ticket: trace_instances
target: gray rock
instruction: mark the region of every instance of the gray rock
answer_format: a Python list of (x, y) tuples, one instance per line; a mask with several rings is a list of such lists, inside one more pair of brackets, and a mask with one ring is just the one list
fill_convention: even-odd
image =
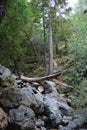
[(9, 110), (7, 109), (13, 108), (19, 106), (21, 101), (22, 101), (22, 95), (19, 88), (15, 88), (14, 86), (12, 87), (8, 87), (2, 90), (1, 94), (0, 95), (0, 102), (4, 109)]
[(39, 107), (35, 108), (35, 113), (42, 113), (44, 110), (43, 97), (43, 96), (40, 92), (36, 92), (38, 93), (34, 94), (36, 100), (38, 104), (38, 106)]
[(20, 92), (22, 95), (22, 99), (21, 103), (26, 106), (31, 107), (29, 106), (34, 106), (38, 107), (37, 100), (36, 102), (35, 94), (37, 93), (36, 89), (34, 92), (31, 86), (30, 86), (26, 88), (25, 87), (21, 89), (20, 88)]
[(48, 130), (44, 127), (41, 127), (41, 130)]
[(59, 109), (60, 109), (62, 114), (68, 116), (72, 116), (73, 114), (73, 109), (66, 104), (65, 103), (57, 102), (59, 107)]
[(76, 116), (78, 117), (74, 119), (69, 121), (69, 125), (68, 123), (67, 127), (64, 128), (74, 129), (81, 128), (83, 125), (85, 121), (84, 117), (80, 116)]
[(40, 120), (42, 119), (37, 119), (36, 122), (36, 126), (40, 128), (44, 126), (45, 125), (44, 121)]
[(77, 123), (73, 121), (70, 121), (67, 127), (70, 129), (77, 129), (78, 127)]
[(56, 84), (54, 82), (50, 81), (46, 81), (44, 84), (45, 94), (49, 96), (50, 98), (54, 98), (58, 99), (58, 95), (59, 96), (57, 91), (55, 87), (56, 87)]
[(6, 113), (1, 109), (3, 108), (0, 108), (0, 130), (3, 130), (8, 126), (7, 117)]
[(21, 106), (17, 109), (11, 109), (9, 112), (9, 114), (8, 119), (9, 123), (14, 125), (15, 123), (15, 125), (20, 127), (22, 129), (27, 129), (32, 130), (35, 126), (35, 115), (33, 110), (32, 109), (25, 106)]
[(15, 77), (8, 68), (4, 67), (5, 66), (0, 65), (0, 85), (4, 87), (6, 87), (10, 85), (11, 84), (13, 84), (16, 78)]
[(45, 96), (44, 100), (45, 110), (46, 115), (47, 114), (52, 126), (57, 126), (61, 123), (62, 119), (61, 112), (58, 107), (57, 102), (55, 99), (50, 98), (46, 96)]
[(70, 121), (74, 119), (73, 118), (72, 116), (63, 116), (63, 119), (66, 120)]
[(0, 79), (4, 80), (5, 81), (7, 77), (11, 75), (11, 71), (7, 68), (1, 65), (0, 66)]
[(43, 107), (43, 101), (42, 103), (43, 98), (41, 94), (36, 90), (34, 89), (29, 85), (27, 87), (21, 88), (21, 89), (16, 86), (8, 87), (2, 90), (2, 92), (0, 94), (0, 102), (4, 109), (9, 110), (10, 108), (14, 108), (20, 106), (20, 104), (22, 104), (26, 106), (30, 107), (35, 110), (35, 109), (41, 112), (42, 112), (44, 108)]
[(64, 126), (68, 125), (69, 121), (70, 120), (67, 120), (63, 119), (62, 122), (63, 127)]

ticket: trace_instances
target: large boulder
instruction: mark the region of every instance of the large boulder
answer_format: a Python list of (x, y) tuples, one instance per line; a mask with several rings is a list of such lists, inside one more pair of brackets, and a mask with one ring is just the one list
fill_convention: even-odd
[(62, 118), (61, 112), (58, 107), (57, 102), (55, 99), (50, 98), (47, 96), (45, 96), (44, 101), (45, 111), (46, 115), (47, 115), (52, 127), (59, 126), (57, 125), (61, 124)]
[(33, 110), (32, 109), (25, 106), (21, 106), (17, 109), (12, 109), (9, 111), (9, 115), (8, 118), (9, 124), (13, 125), (14, 127), (14, 124), (21, 129), (24, 129), (22, 130), (27, 129), (32, 130), (35, 126), (35, 115)]
[(7, 117), (6, 113), (1, 109), (3, 108), (0, 108), (0, 130), (1, 130), (5, 129), (8, 125)]
[(18, 107), (19, 106), (21, 101), (22, 101), (22, 95), (19, 88), (15, 88), (13, 85), (12, 87), (8, 87), (2, 90), (0, 94), (0, 103), (2, 106), (6, 111), (12, 108)]
[(32, 87), (30, 86), (32, 85), (26, 84), (26, 86), (22, 88), (18, 88), (17, 84), (15, 85), (14, 85), (10, 87), (8, 87), (2, 90), (0, 94), (0, 102), (2, 106), (5, 110), (7, 110), (20, 106), (20, 104), (22, 104), (26, 106), (30, 107), (35, 110), (35, 108), (38, 109), (40, 109), (41, 113), (43, 110), (43, 104), (42, 100), (43, 102), (43, 97), (37, 90)]
[(28, 86), (21, 89), (20, 90), (20, 91), (22, 95), (22, 99), (21, 104), (25, 105), (26, 106), (31, 107), (35, 112), (40, 113), (44, 111), (43, 101), (43, 97), (41, 93), (39, 92), (29, 84), (26, 85)]

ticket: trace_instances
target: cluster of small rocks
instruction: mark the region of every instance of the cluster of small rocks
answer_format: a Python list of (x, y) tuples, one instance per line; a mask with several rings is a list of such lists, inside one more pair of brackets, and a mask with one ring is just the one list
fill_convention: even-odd
[(56, 89), (56, 85), (54, 82), (50, 81), (46, 81), (41, 83), (42, 84), (37, 83), (33, 83), (31, 84), (20, 80), (16, 80), (14, 84), (8, 85), (7, 87), (0, 91), (0, 129), (2, 130), (6, 129), (4, 130), (86, 130), (87, 128), (87, 119), (80, 115), (74, 115), (73, 110), (69, 105), (68, 100), (61, 96), (61, 95)]

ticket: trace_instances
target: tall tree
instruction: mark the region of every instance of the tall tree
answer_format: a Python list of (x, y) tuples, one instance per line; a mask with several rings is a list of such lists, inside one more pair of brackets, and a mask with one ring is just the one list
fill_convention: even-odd
[[(52, 17), (50, 12), (49, 17), (49, 43), (50, 53), (50, 57), (49, 70), (49, 74), (52, 74), (53, 72), (53, 40), (52, 31), (53, 33), (52, 28)], [(50, 9), (51, 12), (51, 7), (49, 7)]]

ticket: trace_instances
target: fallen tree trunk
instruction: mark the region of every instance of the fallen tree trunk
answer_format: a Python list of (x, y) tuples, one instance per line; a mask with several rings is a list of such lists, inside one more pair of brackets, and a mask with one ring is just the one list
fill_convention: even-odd
[(30, 78), (23, 76), (21, 76), (21, 80), (28, 82), (38, 82), (51, 79), (54, 78), (55, 78), (61, 74), (61, 71), (59, 71), (55, 73), (54, 74), (41, 77), (34, 78)]
[(56, 78), (63, 73), (66, 72), (69, 67), (73, 65), (73, 63), (79, 60), (80, 59), (85, 58), (83, 57), (78, 57), (80, 58), (76, 58), (72, 60), (67, 63), (62, 67), (61, 68), (61, 69), (50, 75), (44, 76), (43, 77), (31, 78), (24, 76), (20, 76), (20, 79), (27, 82), (40, 82), (46, 80), (53, 79), (51, 78)]

